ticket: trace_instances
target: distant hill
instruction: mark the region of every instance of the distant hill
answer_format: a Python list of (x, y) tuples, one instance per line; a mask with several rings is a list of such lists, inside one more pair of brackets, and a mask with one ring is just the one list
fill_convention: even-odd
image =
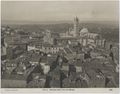
[[(0, 22), (4, 25), (18, 25), (31, 24), (55, 24), (68, 23), (73, 23), (73, 20), (67, 20), (53, 21), (13, 21), (7, 20), (3, 20)], [(109, 25), (107, 24), (112, 25), (118, 25), (119, 22), (113, 21), (80, 21), (80, 23), (91, 23), (104, 24)]]

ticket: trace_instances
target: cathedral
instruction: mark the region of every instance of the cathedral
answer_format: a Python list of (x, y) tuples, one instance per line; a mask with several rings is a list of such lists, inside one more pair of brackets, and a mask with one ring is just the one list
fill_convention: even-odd
[(78, 17), (75, 17), (74, 20), (73, 29), (70, 28), (67, 32), (63, 33), (60, 33), (60, 38), (58, 39), (59, 43), (61, 41), (66, 42), (64, 41), (68, 42), (67, 41), (70, 43), (72, 43), (72, 41), (75, 41), (80, 43), (84, 46), (91, 45), (95, 47), (97, 46), (102, 47), (106, 46), (105, 45), (105, 39), (102, 38), (100, 34), (94, 33), (90, 33), (87, 28), (84, 28), (80, 30), (79, 25), (79, 21)]

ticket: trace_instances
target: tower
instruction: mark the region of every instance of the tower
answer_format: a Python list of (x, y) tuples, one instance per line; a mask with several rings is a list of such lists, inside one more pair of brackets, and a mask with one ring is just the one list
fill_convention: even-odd
[(74, 35), (75, 37), (79, 36), (79, 20), (76, 16), (74, 19)]

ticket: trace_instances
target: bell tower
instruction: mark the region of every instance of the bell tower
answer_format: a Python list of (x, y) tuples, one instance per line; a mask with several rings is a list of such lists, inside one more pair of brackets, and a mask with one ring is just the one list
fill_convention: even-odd
[(75, 17), (74, 20), (74, 35), (75, 37), (79, 36), (79, 21), (78, 17)]

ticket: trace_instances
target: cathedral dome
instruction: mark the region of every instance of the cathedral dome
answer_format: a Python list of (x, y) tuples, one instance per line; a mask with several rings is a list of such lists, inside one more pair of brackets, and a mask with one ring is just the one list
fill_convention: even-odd
[(87, 28), (83, 28), (80, 32), (80, 34), (84, 34), (89, 33)]

